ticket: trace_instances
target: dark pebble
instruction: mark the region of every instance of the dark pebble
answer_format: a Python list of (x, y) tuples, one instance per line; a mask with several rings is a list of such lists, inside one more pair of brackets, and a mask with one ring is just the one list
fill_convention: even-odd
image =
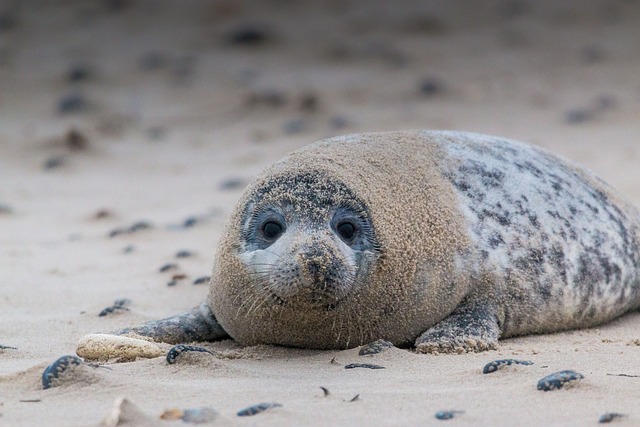
[(172, 276), (172, 280), (182, 280), (186, 278), (187, 277), (186, 274), (175, 274)]
[(125, 10), (129, 7), (130, 3), (130, 0), (103, 0), (106, 7), (108, 11), (115, 12), (120, 12)]
[(184, 258), (191, 257), (194, 255), (193, 252), (186, 250), (182, 250), (178, 252), (177, 252), (175, 256), (177, 258)]
[(146, 130), (146, 133), (149, 138), (153, 140), (160, 140), (165, 138), (167, 133), (166, 129), (160, 126), (152, 126)]
[(132, 301), (126, 298), (116, 300), (112, 306), (104, 308), (98, 315), (99, 317), (103, 317), (109, 314), (116, 312), (125, 311), (129, 311), (128, 307)]
[(610, 95), (601, 95), (596, 98), (594, 102), (596, 111), (601, 111), (610, 110), (616, 107), (617, 102), (615, 97)]
[(132, 232), (135, 232), (151, 228), (151, 226), (148, 222), (144, 221), (140, 221), (135, 223), (130, 227), (130, 231)]
[(610, 412), (611, 413), (606, 413), (600, 416), (598, 422), (601, 423), (608, 423), (617, 419), (619, 419), (627, 417), (627, 415), (625, 414)]
[(210, 276), (202, 276), (200, 277), (195, 279), (193, 282), (194, 285), (204, 284), (208, 284), (210, 282), (211, 278)]
[(302, 95), (300, 99), (299, 106), (300, 110), (307, 112), (316, 112), (319, 107), (319, 98), (317, 94), (313, 93), (307, 93)]
[(12, 208), (8, 205), (6, 204), (0, 203), (0, 214), (9, 214), (13, 213), (13, 212)]
[(10, 349), (11, 350), (17, 350), (17, 348), (15, 347), (4, 345), (0, 344), (0, 350)]
[(114, 215), (110, 210), (106, 209), (98, 209), (93, 216), (94, 219), (99, 220), (114, 217)]
[(0, 10), (0, 32), (11, 30), (15, 28), (17, 24), (16, 14), (11, 10)]
[(175, 280), (172, 280), (167, 283), (167, 286), (172, 287), (177, 285), (179, 283)]
[(395, 346), (392, 343), (388, 341), (380, 339), (363, 346), (359, 351), (359, 356), (367, 355), (371, 355), (380, 353)]
[(528, 10), (528, 6), (525, 0), (508, 0), (503, 2), (499, 8), (499, 12), (501, 16), (507, 19), (512, 19), (520, 17), (525, 15)]
[(284, 106), (287, 102), (287, 97), (285, 93), (276, 89), (269, 89), (265, 90), (259, 91), (254, 91), (249, 94), (245, 100), (245, 104), (249, 107), (255, 107), (264, 106), (274, 108), (278, 108)]
[(205, 348), (197, 346), (186, 345), (182, 344), (178, 344), (171, 348), (167, 353), (166, 357), (166, 361), (170, 364), (174, 364), (179, 356), (183, 353), (188, 352), (192, 352), (207, 353), (213, 355), (211, 351)]
[(71, 67), (67, 72), (66, 78), (68, 81), (73, 83), (88, 80), (91, 76), (91, 70), (87, 65), (83, 64), (78, 64)]
[(382, 366), (373, 364), (353, 363), (354, 364), (349, 364), (344, 367), (346, 369), (362, 368), (373, 369), (386, 369)]
[(569, 383), (574, 383), (584, 378), (585, 377), (581, 374), (571, 370), (564, 370), (549, 375), (545, 377), (538, 381), (537, 388), (539, 390), (545, 391), (549, 391), (563, 388), (566, 385), (574, 385)]
[(185, 220), (183, 223), (183, 227), (188, 228), (192, 227), (198, 223), (198, 219), (194, 217), (190, 217), (186, 219)]
[(183, 422), (187, 423), (198, 424), (210, 423), (218, 417), (218, 412), (214, 409), (210, 407), (203, 407), (199, 408), (193, 408), (185, 409), (181, 418)]
[(533, 365), (533, 361), (528, 361), (512, 359), (499, 359), (501, 360), (496, 360), (488, 363), (484, 366), (483, 370), (483, 374), (493, 373), (500, 369), (513, 364), (520, 365)]
[(264, 29), (257, 26), (245, 25), (232, 30), (227, 36), (227, 40), (229, 44), (240, 46), (249, 46), (253, 47), (261, 45), (268, 41), (271, 38), (268, 32)]
[(75, 129), (70, 129), (65, 136), (64, 141), (67, 148), (73, 151), (80, 151), (88, 149), (89, 143), (87, 137)]
[(420, 82), (419, 87), (419, 92), (422, 96), (427, 97), (431, 97), (439, 94), (444, 92), (444, 84), (437, 79), (433, 78), (425, 78)]
[(50, 170), (58, 168), (64, 165), (65, 161), (65, 157), (60, 155), (61, 156), (54, 156), (47, 159), (44, 163), (43, 168), (46, 170)]
[(586, 64), (592, 64), (602, 62), (606, 56), (604, 51), (602, 48), (595, 46), (587, 46), (582, 48), (579, 54), (582, 61)]
[(464, 411), (450, 410), (448, 411), (439, 411), (435, 414), (435, 418), (439, 420), (448, 420), (453, 418), (459, 415), (464, 413)]
[(283, 125), (283, 130), (285, 134), (296, 134), (305, 131), (306, 127), (306, 123), (304, 119), (300, 118), (297, 118), (286, 121)]
[(56, 386), (53, 384), (53, 380), (59, 378), (60, 374), (64, 373), (68, 368), (72, 365), (78, 366), (84, 363), (81, 359), (76, 356), (70, 355), (66, 355), (59, 358), (46, 368), (45, 369), (42, 375), (42, 383), (43, 389), (48, 389)]
[(62, 97), (58, 102), (57, 108), (59, 112), (64, 114), (85, 112), (90, 108), (90, 104), (84, 96), (80, 94), (69, 94)]
[(258, 414), (267, 410), (271, 408), (279, 407), (283, 406), (281, 404), (273, 402), (264, 402), (259, 404), (247, 407), (237, 412), (237, 416), (252, 416)]
[(160, 267), (159, 272), (166, 272), (176, 270), (178, 267), (179, 266), (175, 263), (167, 263)]
[(329, 123), (332, 128), (337, 130), (338, 129), (342, 129), (348, 126), (350, 122), (347, 118), (341, 115), (337, 115), (330, 118)]
[(588, 108), (577, 108), (566, 111), (564, 115), (565, 121), (570, 124), (578, 124), (586, 122), (594, 118), (594, 113), (592, 109)]
[(143, 230), (152, 228), (151, 224), (145, 221), (139, 221), (130, 226), (117, 228), (109, 232), (108, 236), (112, 238), (121, 235), (128, 234), (132, 234)]
[(141, 56), (139, 60), (140, 67), (144, 70), (148, 71), (152, 71), (166, 67), (170, 62), (168, 58), (164, 53), (158, 52), (149, 52)]
[(220, 185), (220, 189), (225, 191), (243, 189), (248, 183), (245, 179), (241, 178), (231, 178), (223, 181)]
[(328, 389), (326, 387), (320, 386), (321, 390), (322, 388), (323, 394), (325, 397), (330, 395), (330, 393)]

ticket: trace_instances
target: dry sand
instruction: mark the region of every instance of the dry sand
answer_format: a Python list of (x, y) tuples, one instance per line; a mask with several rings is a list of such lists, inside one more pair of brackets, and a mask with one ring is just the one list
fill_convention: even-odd
[[(209, 349), (225, 351), (226, 357), (202, 356), (171, 366), (161, 358), (98, 367), (92, 380), (42, 391), (39, 378), (44, 367), (63, 354), (72, 354), (83, 334), (111, 330), (182, 311), (205, 299), (207, 285), (193, 285), (194, 279), (209, 274), (216, 241), (242, 186), (263, 168), (287, 152), (322, 137), (351, 132), (422, 128), (458, 129), (499, 135), (534, 143), (587, 165), (640, 206), (640, 4), (636, 1), (491, 1), (379, 2), (309, 1), (219, 2), (130, 0), (88, 1), (2, 1), (0, 7), (0, 344), (17, 348), (0, 350), (0, 426), (93, 426), (107, 417), (116, 399), (127, 398), (149, 418), (148, 425), (179, 425), (183, 422), (157, 419), (165, 409), (210, 406), (219, 411), (217, 425), (591, 425), (605, 412), (625, 413), (624, 425), (640, 424), (640, 314), (631, 314), (600, 328), (505, 340), (498, 351), (464, 355), (419, 355), (398, 348), (365, 360), (385, 366), (386, 370), (344, 369), (344, 364), (363, 361), (356, 351), (310, 351), (263, 346), (242, 349), (230, 341), (207, 344)], [(536, 390), (537, 379), (564, 368), (581, 372), (586, 378), (573, 389), (545, 393)], [(506, 356), (532, 360), (536, 364), (482, 375), (483, 364)], [(278, 402), (283, 406), (249, 418), (236, 417), (238, 409), (261, 402)], [(119, 298), (131, 298), (130, 310), (99, 317), (98, 313)], [(153, 228), (109, 238), (110, 231), (146, 220)], [(465, 412), (450, 421), (436, 421), (434, 413), (448, 408)], [(176, 271), (159, 273), (161, 265), (179, 263)], [(143, 416), (132, 414), (130, 425), (144, 425)], [(180, 249), (194, 252), (192, 257), (174, 258)], [(186, 275), (173, 286), (166, 286), (174, 274)], [(180, 226), (189, 218), (197, 219), (192, 227)], [(332, 392), (324, 398), (320, 385)]]

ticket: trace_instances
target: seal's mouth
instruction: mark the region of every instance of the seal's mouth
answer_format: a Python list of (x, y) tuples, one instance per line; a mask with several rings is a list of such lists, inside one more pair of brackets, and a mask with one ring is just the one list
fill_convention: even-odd
[(288, 297), (283, 297), (278, 295), (273, 291), (270, 293), (275, 304), (301, 310), (313, 310), (332, 311), (336, 309), (344, 298), (345, 297), (338, 297), (334, 294), (316, 290), (308, 290), (308, 289), (297, 293)]

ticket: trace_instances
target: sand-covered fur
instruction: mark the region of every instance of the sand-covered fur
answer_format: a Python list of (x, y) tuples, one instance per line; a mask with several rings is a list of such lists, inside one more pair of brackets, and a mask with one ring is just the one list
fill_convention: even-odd
[[(638, 213), (612, 193), (610, 188), (583, 169), (530, 146), (476, 134), (445, 132), (397, 132), (353, 135), (322, 141), (297, 151), (268, 169), (246, 190), (228, 224), (215, 263), (209, 303), (221, 326), (234, 338), (244, 344), (269, 343), (316, 348), (338, 348), (358, 345), (381, 337), (398, 344), (416, 343), (421, 351), (480, 350), (495, 347), (498, 337), (590, 326), (606, 321), (639, 305), (638, 246)], [(319, 223), (329, 224), (332, 207), (356, 198), (370, 216), (378, 247), (376, 257), (363, 265), (356, 285), (330, 309), (268, 298), (263, 290), (272, 286), (249, 272), (241, 254), (256, 250), (245, 243), (247, 219), (261, 203), (291, 204), (299, 215), (315, 216)], [(305, 231), (300, 238), (316, 239), (324, 234), (321, 228)]]

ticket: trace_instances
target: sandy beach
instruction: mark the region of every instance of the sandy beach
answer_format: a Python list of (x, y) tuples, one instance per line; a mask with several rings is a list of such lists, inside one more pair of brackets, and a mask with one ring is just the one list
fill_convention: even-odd
[[(119, 425), (188, 425), (184, 421), (159, 419), (166, 410), (210, 407), (219, 413), (211, 425), (365, 425), (369, 426), (466, 425), (580, 426), (597, 424), (600, 416), (613, 412), (626, 415), (613, 421), (621, 425), (640, 425), (640, 313), (632, 313), (598, 328), (502, 340), (497, 351), (459, 355), (426, 355), (395, 348), (374, 356), (358, 356), (358, 348), (341, 351), (317, 351), (268, 346), (242, 347), (230, 340), (203, 344), (215, 354), (192, 355), (170, 366), (163, 357), (94, 367), (84, 381), (44, 390), (40, 378), (45, 367), (62, 355), (74, 354), (79, 339), (86, 334), (112, 331), (187, 310), (205, 300), (216, 244), (227, 217), (244, 187), (263, 169), (292, 150), (322, 138), (349, 133), (409, 129), (455, 129), (497, 135), (535, 144), (590, 168), (640, 207), (640, 3), (636, 1), (481, 1), (471, 6), (465, 1), (350, 2), (113, 0), (83, 1), (8, 0), (0, 3), (0, 346), (0, 426), (98, 426), (109, 417), (117, 399), (128, 399)], [(576, 387), (550, 392), (536, 390), (538, 379), (567, 368), (585, 375)], [(508, 358), (531, 360), (531, 366), (513, 366), (488, 375), (481, 373), (486, 362)], [(237, 411), (264, 401), (281, 404), (258, 415), (238, 418)], [(98, 316), (118, 299), (130, 300), (125, 309)], [(386, 369), (344, 369), (348, 363), (374, 363)], [(459, 411), (451, 420), (437, 420), (436, 412)]]

